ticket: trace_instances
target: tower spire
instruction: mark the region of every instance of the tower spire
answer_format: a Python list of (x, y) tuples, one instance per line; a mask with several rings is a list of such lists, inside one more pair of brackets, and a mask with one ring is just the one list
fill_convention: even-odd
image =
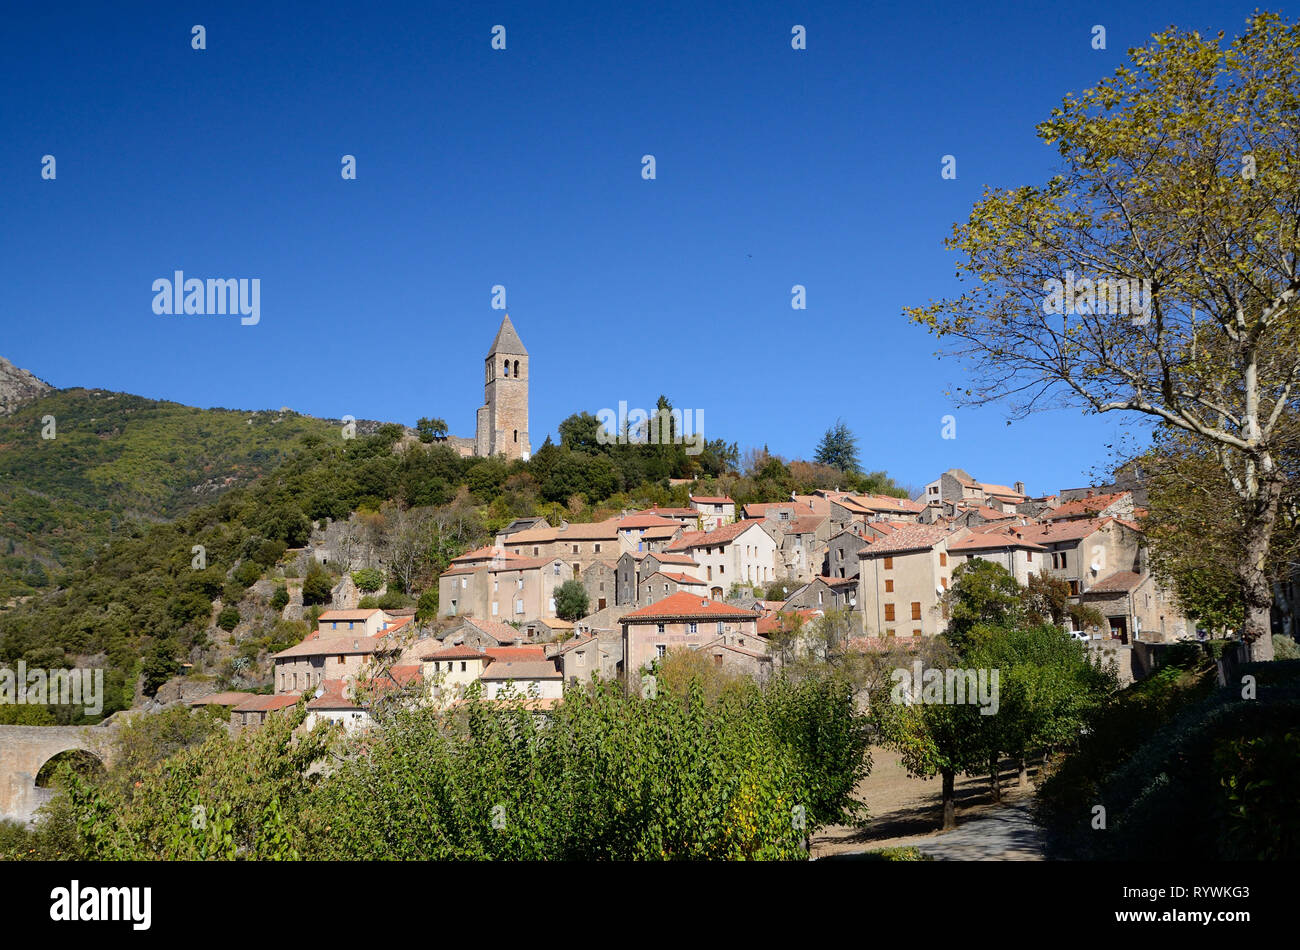
[(489, 357), (500, 354), (527, 356), (528, 352), (521, 341), (507, 312), (504, 317), (487, 355)]

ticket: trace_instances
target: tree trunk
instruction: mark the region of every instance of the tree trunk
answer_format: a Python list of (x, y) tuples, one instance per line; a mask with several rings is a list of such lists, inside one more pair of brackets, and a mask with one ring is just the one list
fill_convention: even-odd
[(990, 789), (993, 803), (1001, 803), (1000, 764), (998, 757), (994, 756), (989, 760), (989, 769)]
[(1244, 529), (1242, 558), (1237, 570), (1246, 601), (1245, 606), (1246, 613), (1243, 635), (1250, 662), (1271, 661), (1274, 657), (1271, 630), (1271, 610), (1273, 603), (1273, 586), (1267, 572), (1267, 558), (1274, 527), (1276, 522), (1282, 483), (1271, 480), (1260, 485), (1257, 500), (1249, 506)]
[(1021, 788), (1027, 788), (1029, 784), (1028, 768), (1026, 759), (1022, 754), (1018, 761), (1018, 783)]
[(955, 772), (951, 770), (942, 770), (943, 830), (947, 831), (956, 827), (955, 810)]

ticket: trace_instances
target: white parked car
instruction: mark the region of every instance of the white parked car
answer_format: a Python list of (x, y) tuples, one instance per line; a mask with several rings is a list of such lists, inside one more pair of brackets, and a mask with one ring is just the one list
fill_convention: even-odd
[(1087, 643), (1090, 639), (1087, 633), (1080, 631), (1069, 631), (1070, 638), (1076, 641)]

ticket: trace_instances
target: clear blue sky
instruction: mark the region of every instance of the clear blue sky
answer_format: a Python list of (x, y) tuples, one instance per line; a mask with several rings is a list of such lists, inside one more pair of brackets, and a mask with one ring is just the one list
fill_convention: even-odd
[[(1109, 74), (1132, 46), (1170, 24), (1236, 34), (1255, 3), (773, 3), (425, 3), (240, 3), (22, 4), (7, 9), (0, 37), (0, 354), (58, 386), (101, 387), (207, 407), (276, 408), (414, 423), (423, 414), (446, 418), (454, 434), (471, 435), (482, 396), (482, 361), (502, 314), (489, 308), (492, 284), (506, 285), (509, 312), (532, 356), (531, 427), (534, 447), (572, 411), (652, 404), (664, 392), (680, 407), (704, 410), (705, 434), (804, 458), (838, 415), (860, 436), (863, 463), (917, 485), (956, 465), (989, 482), (1024, 480), (1035, 493), (1083, 484), (1128, 423), (1063, 411), (1006, 426), (1005, 409), (957, 410), (957, 440), (939, 437), (960, 367), (935, 360), (936, 341), (903, 319), (901, 308), (953, 292), (954, 259), (941, 244), (984, 187), (1044, 181), (1058, 157), (1032, 131), (1064, 95)], [(189, 276), (261, 278), (261, 324), (246, 327), (230, 316), (155, 316), (151, 283), (179, 269)], [(806, 285), (808, 310), (791, 310), (791, 285)], [(940, 179), (942, 155), (957, 156), (957, 181)], [(340, 157), (356, 155), (358, 180), (340, 178)], [(207, 27), (207, 50), (191, 50), (191, 25)], [(658, 180), (641, 179), (641, 155), (656, 156)], [(790, 49), (793, 24), (807, 27), (807, 50)], [(506, 26), (507, 50), (489, 48), (493, 24)], [(57, 180), (40, 179), (42, 155), (56, 156)], [(1090, 48), (1092, 25), (1107, 27), (1107, 50)]]

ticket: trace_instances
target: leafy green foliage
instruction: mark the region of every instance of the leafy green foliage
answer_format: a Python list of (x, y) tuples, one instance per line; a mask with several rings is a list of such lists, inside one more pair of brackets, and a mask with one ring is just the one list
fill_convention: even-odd
[[(120, 740), (123, 753), (106, 777), (60, 772), (58, 793), (45, 812), (66, 856), (100, 860), (289, 859), (489, 859), (522, 860), (800, 859), (807, 836), (823, 823), (859, 813), (849, 795), (870, 766), (865, 728), (845, 685), (829, 681), (774, 684), (766, 690), (747, 680), (710, 702), (695, 686), (681, 696), (667, 689), (651, 700), (629, 695), (613, 682), (572, 690), (544, 721), (528, 710), (525, 699), (471, 703), (452, 714), (425, 708), (393, 708), (370, 733), (348, 737), (326, 727), (294, 738), (306, 706), (271, 717), (265, 726), (232, 737), (205, 715), (180, 711), (132, 720)], [(32, 839), (0, 828), (0, 846), (21, 847)], [(324, 758), (333, 764), (322, 773), (312, 766)]]
[[(330, 423), (292, 413), (203, 410), (126, 394), (94, 390), (72, 389), (48, 393), (0, 420), (0, 551), (17, 558), (15, 578), (9, 565), (0, 574), (0, 600), (46, 587), (63, 568), (76, 568), (97, 555), (110, 540), (132, 530), (132, 522), (176, 518), (217, 499), (231, 489), (265, 475), (299, 450), (303, 436), (331, 432)], [(41, 438), (44, 416), (56, 417), (56, 439)]]
[(560, 619), (574, 621), (581, 619), (586, 616), (589, 606), (589, 597), (586, 590), (581, 581), (572, 578), (562, 583), (555, 593), (556, 614)]
[(383, 572), (374, 568), (363, 568), (351, 573), (351, 578), (359, 590), (364, 593), (373, 593), (378, 591), (384, 584)]

